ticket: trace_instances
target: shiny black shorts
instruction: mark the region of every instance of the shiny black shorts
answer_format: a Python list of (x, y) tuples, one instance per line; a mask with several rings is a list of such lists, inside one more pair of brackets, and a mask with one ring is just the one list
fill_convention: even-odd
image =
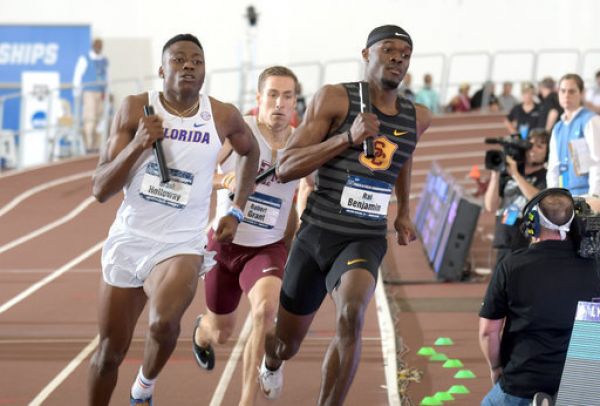
[(280, 297), (280, 304), (289, 312), (299, 315), (307, 315), (315, 312), (320, 306), (327, 293), (331, 293), (339, 284), (342, 276), (345, 272), (355, 269), (367, 269), (377, 281), (378, 269), (387, 250), (387, 241), (385, 236), (363, 238), (338, 234), (310, 224), (303, 223), (292, 245), (285, 269)]

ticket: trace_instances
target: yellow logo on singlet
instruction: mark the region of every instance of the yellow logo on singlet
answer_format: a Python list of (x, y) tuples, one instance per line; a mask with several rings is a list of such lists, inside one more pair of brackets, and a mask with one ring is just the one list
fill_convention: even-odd
[(398, 147), (397, 144), (390, 141), (384, 136), (380, 136), (374, 140), (374, 158), (367, 158), (364, 153), (361, 153), (359, 157), (359, 162), (364, 166), (372, 170), (387, 170), (391, 165), (395, 151)]

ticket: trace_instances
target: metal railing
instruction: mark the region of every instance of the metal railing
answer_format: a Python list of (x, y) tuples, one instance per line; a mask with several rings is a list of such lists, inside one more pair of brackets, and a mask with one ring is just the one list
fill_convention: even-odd
[[(567, 71), (579, 73), (587, 83), (594, 82), (593, 76), (600, 67), (600, 49), (590, 49), (582, 51), (575, 49), (543, 49), (538, 51), (528, 50), (513, 50), (458, 52), (448, 55), (441, 53), (414, 54), (411, 63), (412, 76), (428, 73), (433, 75), (434, 87), (439, 93), (440, 104), (445, 105), (450, 97), (449, 92), (455, 90), (460, 83), (467, 82), (471, 85), (472, 89), (488, 80), (492, 80), (496, 82), (509, 81), (515, 82), (526, 81), (536, 82), (544, 76), (552, 75), (556, 79)], [(224, 68), (210, 71), (206, 76), (203, 91), (225, 101), (234, 103), (243, 113), (253, 106), (255, 97), (256, 77), (265, 66), (251, 66), (247, 63), (240, 67)], [(303, 94), (307, 100), (325, 83), (331, 83), (361, 79), (364, 71), (363, 61), (359, 58), (347, 58), (324, 61), (309, 61), (285, 65), (296, 71), (304, 88)], [(149, 82), (154, 85), (160, 82), (156, 75), (146, 75), (140, 77), (115, 79), (106, 84), (109, 90), (127, 87), (128, 93), (145, 91)], [(73, 139), (81, 139), (82, 112), (80, 108), (81, 100), (75, 99), (72, 111), (72, 126), (71, 131)], [(0, 95), (0, 130), (2, 130), (5, 114), (5, 105), (9, 101), (20, 98), (22, 106), (26, 97), (35, 97), (31, 94), (24, 95), (21, 91)], [(107, 131), (110, 120), (110, 99), (105, 97), (104, 119), (106, 123), (103, 128)], [(56, 123), (48, 123), (46, 137), (48, 142), (58, 142), (53, 135), (57, 127)], [(0, 83), (0, 90), (20, 90), (21, 83)], [(64, 90), (74, 90), (70, 83), (61, 85), (59, 89), (49, 89), (49, 91)], [(225, 79), (224, 86), (215, 86), (216, 82)], [(17, 138), (23, 134), (23, 130), (18, 130), (14, 132)], [(518, 62), (506, 64), (504, 61), (511, 58)], [(228, 90), (231, 92), (222, 97), (218, 94)], [(415, 81), (413, 78), (413, 89), (418, 89), (421, 85), (414, 85)], [(84, 86), (96, 85), (105, 83), (89, 83)], [(562, 71), (556, 71), (556, 66), (562, 66)], [(229, 80), (233, 74), (238, 80)], [(48, 103), (53, 103), (52, 97), (48, 97)], [(466, 62), (469, 69), (463, 68)], [(104, 133), (104, 141), (108, 135)], [(517, 70), (515, 64), (519, 65)]]

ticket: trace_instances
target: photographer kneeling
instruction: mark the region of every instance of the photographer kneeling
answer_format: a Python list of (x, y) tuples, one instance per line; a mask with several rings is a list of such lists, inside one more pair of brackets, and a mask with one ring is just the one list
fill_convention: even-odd
[(569, 190), (554, 188), (545, 190), (534, 197), (523, 209), (523, 230), (532, 240), (530, 247), (512, 252), (499, 264), (492, 277), (480, 310), (479, 339), (481, 349), (489, 365), (493, 388), (482, 401), (481, 406), (504, 406), (521, 405), (540, 404), (538, 392), (544, 392), (554, 396), (558, 390), (573, 326), (578, 301), (600, 296), (600, 282), (594, 260), (578, 256), (579, 228), (570, 225), (580, 224), (575, 215), (574, 202)]
[[(484, 203), (485, 209), (490, 212), (496, 212), (496, 223), (492, 247), (497, 249), (496, 264), (500, 262), (508, 253), (516, 249), (527, 247), (529, 242), (519, 231), (519, 226), (521, 222), (520, 214), (527, 201), (540, 191), (546, 188), (546, 173), (545, 164), (548, 154), (549, 133), (542, 129), (535, 129), (529, 132), (528, 140), (531, 146), (526, 151), (523, 146), (523, 141), (519, 141), (515, 144), (511, 141), (495, 141), (503, 144), (506, 163), (502, 162), (497, 165), (489, 164), (490, 151), (486, 157), (486, 168), (492, 170), (490, 180), (485, 194)], [(513, 157), (523, 157), (523, 161), (519, 166)], [(493, 158), (497, 156), (499, 152), (494, 151)]]

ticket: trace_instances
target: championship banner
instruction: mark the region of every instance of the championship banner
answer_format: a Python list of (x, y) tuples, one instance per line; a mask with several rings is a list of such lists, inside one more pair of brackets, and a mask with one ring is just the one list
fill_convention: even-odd
[[(88, 53), (90, 49), (91, 37), (89, 25), (0, 25), (0, 96), (10, 94), (21, 93), (20, 86), (24, 71), (45, 72), (53, 72), (59, 75), (59, 83), (71, 83), (76, 63), (80, 55)], [(0, 129), (19, 130), (20, 124), (24, 122), (20, 117), (21, 99), (18, 97), (7, 100), (4, 105), (3, 123), (0, 123)], [(69, 88), (60, 92), (60, 97), (72, 102), (72, 92)]]

